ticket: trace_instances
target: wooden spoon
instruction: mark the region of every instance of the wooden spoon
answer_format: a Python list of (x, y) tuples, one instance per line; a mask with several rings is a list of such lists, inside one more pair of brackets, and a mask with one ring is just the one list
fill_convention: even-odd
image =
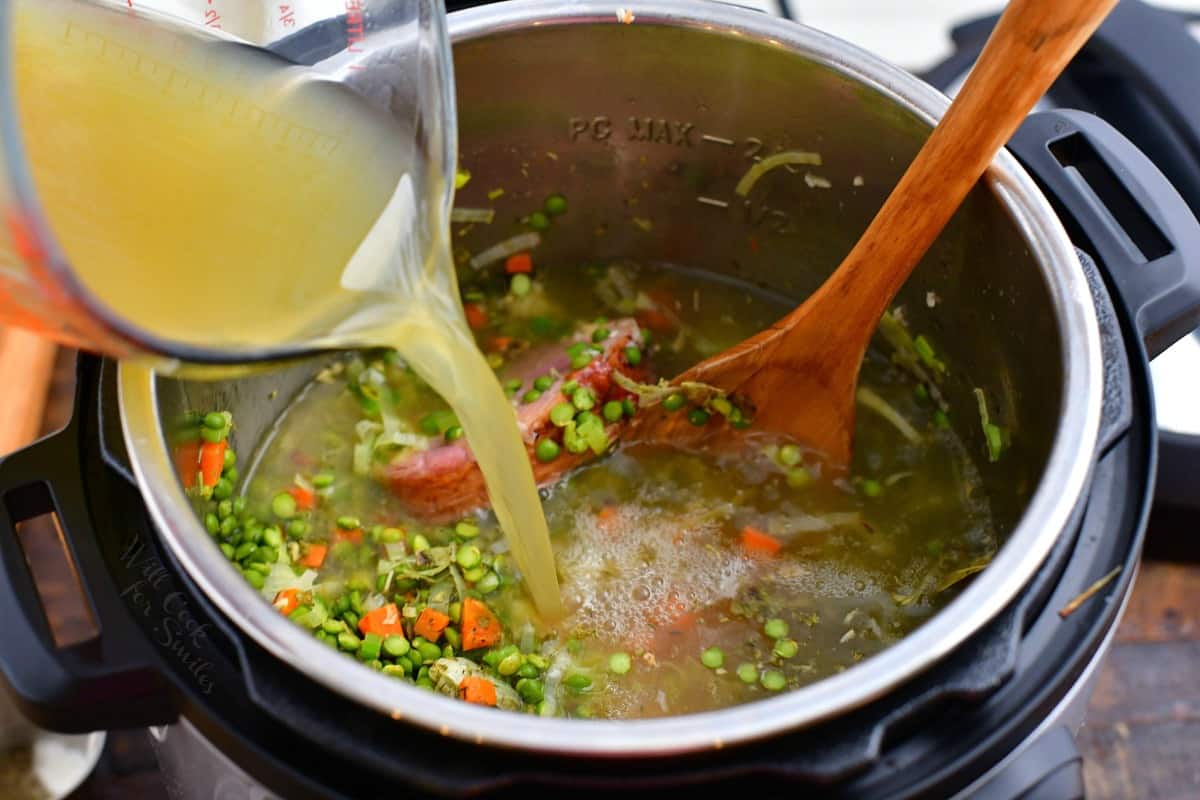
[[(781, 433), (824, 452), (831, 463), (845, 467), (850, 461), (858, 371), (873, 333), (894, 296), (1006, 141), (1119, 0), (1011, 0), (959, 94), (860, 239), (829, 279), (804, 303), (768, 329), (686, 371), (673, 382), (699, 381), (750, 401), (754, 409), (754, 428)], [(638, 424), (658, 441), (685, 441), (690, 438), (685, 414), (659, 411)]]

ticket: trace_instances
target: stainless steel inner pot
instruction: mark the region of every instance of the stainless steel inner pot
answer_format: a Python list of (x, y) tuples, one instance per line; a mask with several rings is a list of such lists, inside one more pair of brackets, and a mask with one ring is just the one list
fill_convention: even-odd
[[(550, 192), (564, 191), (572, 205), (536, 253), (539, 264), (559, 268), (610, 257), (673, 262), (760, 284), (802, 300), (846, 254), (948, 103), (944, 97), (910, 75), (844, 42), (795, 24), (711, 2), (650, 2), (631, 5), (624, 24), (615, 5), (520, 0), (451, 15), (460, 123), (460, 163), (474, 174), (459, 203), (495, 206), (498, 221), (454, 240), (474, 251), (516, 233), (519, 217)], [(838, 675), (797, 691), (717, 712), (664, 719), (616, 722), (544, 719), (471, 706), (384, 676), (331, 650), (275, 612), (232, 568), (199, 523), (171, 468), (163, 436), (186, 409), (228, 408), (235, 414), (234, 446), (247, 455), (324, 360), (312, 360), (281, 371), (224, 383), (182, 382), (128, 364), (121, 367), (121, 409), (126, 441), (147, 504), (164, 541), (217, 606), (251, 637), (308, 677), (394, 718), (481, 743), (564, 752), (645, 756), (718, 747), (813, 723), (868, 702), (938, 661), (1019, 594), (1078, 506), (1091, 471), (1100, 411), (1101, 373), (1098, 328), (1085, 278), (1067, 236), (1042, 195), (1012, 157), (1002, 154), (899, 296), (914, 329), (931, 332), (952, 368), (947, 388), (955, 426), (978, 455), (985, 452), (971, 387), (984, 386), (1013, 435), (1012, 449), (995, 465), (979, 457), (986, 493), (1008, 540), (992, 564), (937, 615), (900, 643)], [(800, 175), (766, 180), (747, 205), (735, 201), (733, 186), (756, 157), (791, 148), (820, 151), (829, 188), (809, 187)], [(497, 186), (506, 193), (492, 204), (479, 198)]]

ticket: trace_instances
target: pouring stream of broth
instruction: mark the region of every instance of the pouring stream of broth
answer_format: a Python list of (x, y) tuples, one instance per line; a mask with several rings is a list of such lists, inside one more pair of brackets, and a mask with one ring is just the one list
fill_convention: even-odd
[[(330, 348), (393, 347), (455, 409), (485, 478), (492, 506), (541, 616), (558, 617), (561, 603), (547, 526), (513, 409), (471, 336), (461, 307), (443, 206), (447, 185), (438, 159), (417, 155), (394, 119), (343, 86), (281, 61), (264, 51), (165, 28), (128, 25), (123, 12), (71, 0), (17, 2), (13, 17), (15, 91), (26, 153), (43, 210), (78, 278), (115, 313), (173, 340), (251, 347), (306, 340)], [(419, 157), (425, 158), (424, 173), (412, 168)], [(415, 218), (427, 238), (413, 233)]]

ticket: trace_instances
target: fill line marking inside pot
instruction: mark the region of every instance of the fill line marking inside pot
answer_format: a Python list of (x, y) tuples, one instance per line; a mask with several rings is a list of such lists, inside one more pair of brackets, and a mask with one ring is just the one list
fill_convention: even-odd
[(729, 203), (725, 201), (705, 196), (697, 196), (696, 200), (698, 203), (719, 208), (728, 208)]
[(702, 134), (701, 139), (705, 141), (732, 147), (735, 143), (734, 140), (722, 137), (715, 136), (708, 134)]

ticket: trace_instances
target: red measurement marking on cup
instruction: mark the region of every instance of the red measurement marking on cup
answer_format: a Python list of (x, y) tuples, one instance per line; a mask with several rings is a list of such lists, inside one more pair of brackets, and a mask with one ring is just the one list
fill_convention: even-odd
[(345, 0), (346, 16), (346, 50), (355, 53), (363, 52), (355, 46), (365, 40), (365, 9), (364, 0)]
[(294, 27), (296, 23), (294, 9), (291, 5), (283, 4), (279, 4), (279, 22), (285, 27), (289, 28)]
[(220, 14), (212, 7), (214, 0), (207, 0), (207, 3), (210, 7), (205, 10), (204, 19), (206, 25), (218, 29), (222, 29)]

